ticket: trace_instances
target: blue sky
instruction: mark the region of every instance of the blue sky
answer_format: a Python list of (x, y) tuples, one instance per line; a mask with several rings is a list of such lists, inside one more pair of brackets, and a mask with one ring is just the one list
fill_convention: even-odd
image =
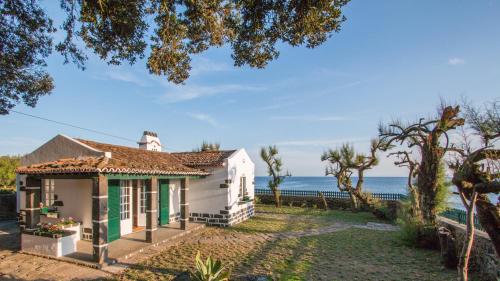
[[(285, 165), (293, 175), (324, 175), (324, 164), (320, 160), (321, 153), (329, 147), (333, 148), (344, 142), (352, 142), (359, 150), (366, 151), (371, 137), (377, 136), (377, 123), (399, 118), (411, 120), (434, 113), (441, 97), (454, 102), (464, 95), (476, 103), (484, 103), (500, 97), (500, 1), (353, 1), (343, 10), (347, 18), (341, 31), (317, 49), (282, 47), (280, 58), (263, 70), (233, 67), (229, 47), (213, 49), (194, 58), (192, 75), (185, 85), (174, 86), (163, 77), (149, 75), (143, 60), (134, 65), (110, 66), (90, 54), (86, 71), (81, 71), (71, 64), (63, 65), (61, 57), (55, 53), (49, 59), (49, 72), (54, 76), (56, 88), (50, 96), (41, 98), (35, 110), (21, 105), (15, 110), (102, 131), (131, 139), (139, 139), (143, 130), (157, 131), (167, 151), (191, 150), (204, 140), (220, 142), (225, 149), (245, 147), (256, 163), (257, 175), (265, 175), (265, 167), (258, 157), (259, 147), (275, 143), (280, 149)], [(134, 143), (13, 114), (0, 117), (0, 154), (21, 154), (30, 152), (58, 133), (105, 142), (135, 146)], [(369, 173), (373, 176), (406, 176), (406, 170), (393, 167), (392, 162), (381, 155), (381, 164)], [(60, 16), (56, 1), (44, 1), (53, 16)]]

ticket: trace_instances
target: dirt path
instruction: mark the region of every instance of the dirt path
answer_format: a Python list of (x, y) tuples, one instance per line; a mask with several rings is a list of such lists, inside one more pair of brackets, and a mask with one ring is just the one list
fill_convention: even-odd
[(0, 222), (0, 280), (35, 280), (39, 281), (52, 280), (101, 280), (112, 277), (111, 275), (103, 271), (59, 261), (18, 253), (19, 245), (19, 232), (15, 222)]

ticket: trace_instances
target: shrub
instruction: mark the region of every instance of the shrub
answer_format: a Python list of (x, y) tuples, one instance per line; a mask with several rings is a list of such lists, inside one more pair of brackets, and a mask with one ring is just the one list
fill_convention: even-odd
[(423, 223), (418, 218), (413, 215), (412, 208), (411, 199), (406, 199), (408, 200), (402, 202), (402, 206), (398, 214), (397, 223), (400, 227), (400, 231), (399, 236), (404, 245), (410, 246), (429, 249), (437, 249), (439, 246), (436, 225), (427, 225)]
[(16, 193), (16, 189), (14, 188), (0, 188), (0, 194), (12, 194)]
[(229, 281), (230, 271), (226, 271), (225, 265), (224, 267), (219, 259), (215, 261), (209, 256), (205, 263), (202, 261), (200, 252), (198, 251), (196, 258), (196, 270), (192, 273), (194, 280), (201, 281)]

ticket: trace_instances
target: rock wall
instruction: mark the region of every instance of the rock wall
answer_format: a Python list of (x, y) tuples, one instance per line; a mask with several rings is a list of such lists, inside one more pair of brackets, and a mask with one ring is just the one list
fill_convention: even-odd
[[(470, 271), (478, 272), (480, 280), (489, 281), (493, 281), (500, 280), (500, 262), (493, 245), (486, 232), (475, 230), (475, 237), (471, 254), (470, 263)], [(456, 242), (457, 257), (459, 256), (465, 239), (466, 226), (449, 219), (443, 217), (439, 217), (439, 225), (445, 227), (450, 230)]]

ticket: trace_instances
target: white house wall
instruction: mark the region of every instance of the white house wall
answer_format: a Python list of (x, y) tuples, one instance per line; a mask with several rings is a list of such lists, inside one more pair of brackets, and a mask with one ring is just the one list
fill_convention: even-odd
[(89, 179), (79, 179), (75, 180), (71, 179), (56, 179), (54, 185), (54, 192), (58, 197), (57, 201), (63, 201), (64, 206), (58, 208), (61, 218), (65, 218), (72, 217), (74, 220), (82, 222), (83, 227), (90, 228), (92, 227), (92, 181)]
[(62, 135), (58, 135), (47, 142), (31, 153), (21, 157), (20, 161), (22, 166), (24, 166), (41, 163), (53, 161), (66, 158), (76, 158), (82, 156), (104, 156), (105, 153), (98, 150), (94, 149), (71, 138)]
[[(196, 222), (205, 222), (210, 225), (221, 226), (229, 226), (240, 222), (254, 215), (254, 209), (253, 202), (248, 202), (244, 203), (239, 196), (240, 177), (245, 176), (247, 180), (247, 195), (253, 199), (254, 193), (254, 164), (244, 149), (240, 149), (226, 159), (223, 167), (213, 169), (210, 176), (196, 180), (192, 180), (189, 189), (190, 219)], [(221, 189), (221, 184), (225, 184), (228, 183), (227, 187)]]
[(196, 213), (219, 214), (220, 210), (223, 210), (228, 204), (228, 193), (226, 188), (220, 188), (221, 184), (225, 183), (227, 176), (227, 170), (224, 168), (217, 168), (211, 171), (212, 175), (199, 179), (194, 179), (189, 181), (189, 191), (188, 199), (190, 211), (192, 213)]
[(231, 206), (231, 212), (239, 211), (241, 203), (240, 205), (241, 198), (238, 197), (239, 193), (240, 185), (240, 181), (241, 177), (246, 177), (246, 189), (249, 197), (254, 198), (254, 177), (255, 166), (248, 155), (244, 149), (240, 149), (228, 158), (228, 164), (227, 168), (231, 182), (229, 189), (229, 206)]

